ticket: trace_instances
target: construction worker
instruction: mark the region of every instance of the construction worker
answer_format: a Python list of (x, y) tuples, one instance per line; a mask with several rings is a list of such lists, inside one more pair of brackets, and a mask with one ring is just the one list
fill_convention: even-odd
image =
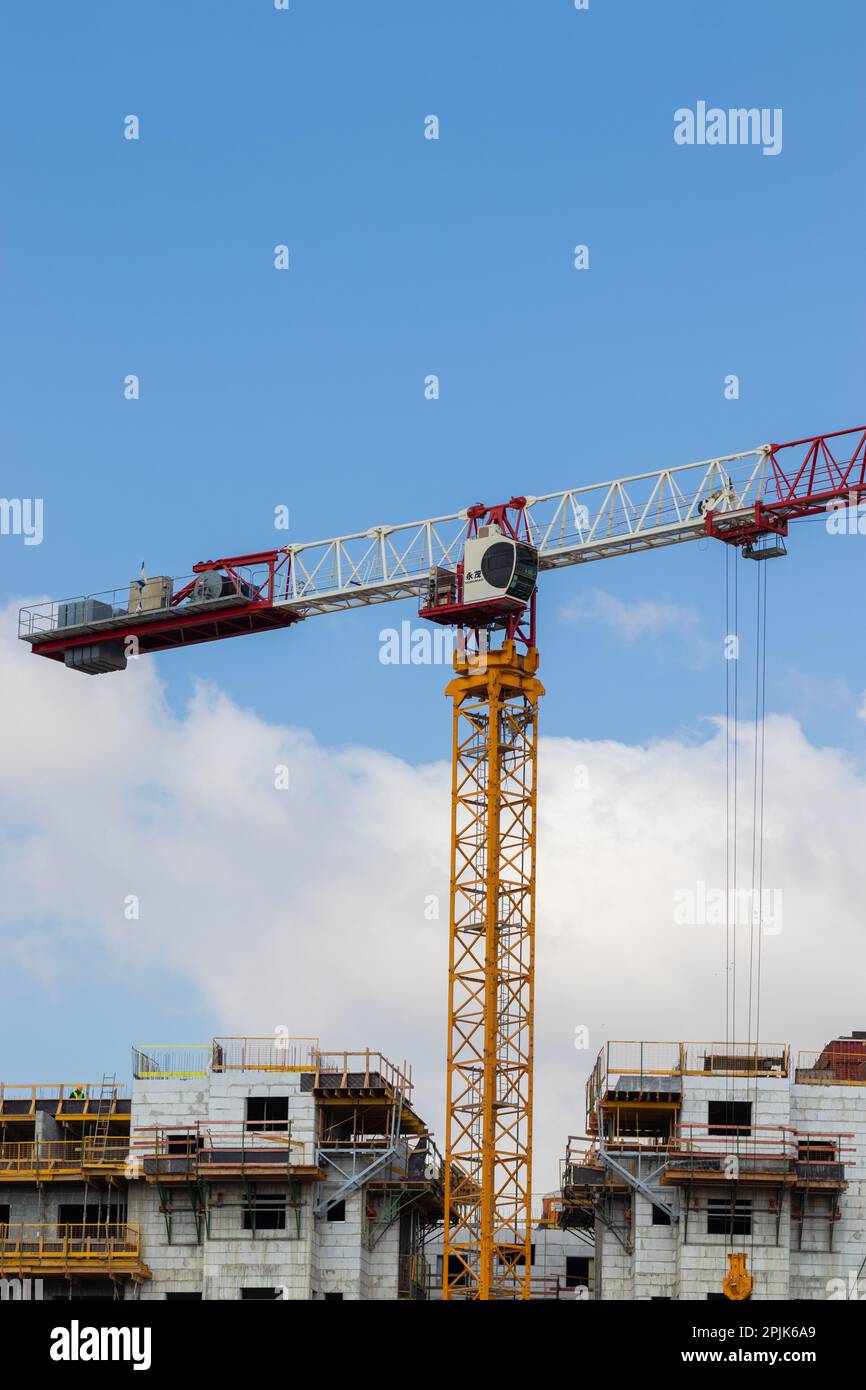
[(86, 1093), (84, 1087), (81, 1085), (77, 1085), (72, 1091), (70, 1095), (70, 1099), (79, 1100), (86, 1100)]

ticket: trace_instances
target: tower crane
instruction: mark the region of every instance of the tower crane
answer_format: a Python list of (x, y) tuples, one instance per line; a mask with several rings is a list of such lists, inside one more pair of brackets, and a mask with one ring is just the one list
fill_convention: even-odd
[(858, 427), (535, 497), (516, 496), (497, 506), (476, 505), (450, 515), (399, 525), (381, 525), (353, 535), (199, 562), (184, 580), (145, 576), (118, 590), (26, 607), (19, 614), (19, 635), (37, 654), (91, 675), (124, 669), (129, 657), (293, 625), (312, 616), (401, 599), (420, 599), (420, 617), (455, 630), (458, 637), (448, 695), (452, 702), (451, 865), (443, 1298), (447, 1299), (528, 1298), (530, 1277), (534, 949), (538, 704), (543, 693), (535, 635), (538, 576), (549, 570), (713, 536), (759, 561), (783, 555), (789, 522), (866, 499), (866, 427)]

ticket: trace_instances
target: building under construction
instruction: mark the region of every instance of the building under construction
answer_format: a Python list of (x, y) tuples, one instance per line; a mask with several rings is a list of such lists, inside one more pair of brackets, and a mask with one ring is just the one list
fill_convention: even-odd
[(563, 1167), (559, 1222), (564, 1229), (581, 1229), (594, 1237), (593, 1296), (613, 1300), (775, 1299), (806, 1300), (863, 1297), (866, 1246), (866, 1031), (833, 1040), (819, 1053), (800, 1053), (795, 1062), (787, 1045), (674, 1042), (608, 1042), (602, 1049), (586, 1086), (587, 1137), (569, 1139)]
[(443, 1220), (443, 1163), (424, 1124), (413, 1107), (411, 1071), (371, 1051), (324, 1053), (315, 1039), (222, 1037), (201, 1048), (135, 1047), (131, 1087), (107, 1075), (99, 1084), (0, 1084), (0, 1276), (35, 1298), (422, 1300), (430, 1293), (426, 1241)]

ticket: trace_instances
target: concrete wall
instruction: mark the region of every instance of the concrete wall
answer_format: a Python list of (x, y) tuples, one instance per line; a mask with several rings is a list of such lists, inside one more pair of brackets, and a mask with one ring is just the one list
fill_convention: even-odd
[(842, 1143), (854, 1146), (854, 1151), (844, 1155), (848, 1188), (841, 1196), (828, 1198), (828, 1205), (838, 1206), (841, 1219), (832, 1222), (811, 1220), (791, 1223), (790, 1298), (804, 1299), (866, 1296), (866, 1280), (862, 1275), (856, 1288), (857, 1276), (866, 1254), (866, 1087), (853, 1085), (794, 1083), (791, 1088), (791, 1123), (804, 1132), (840, 1132), (854, 1135)]
[[(363, 1211), (365, 1198), (363, 1192), (354, 1192), (345, 1201), (345, 1221), (329, 1221), (323, 1217), (316, 1221), (317, 1233), (315, 1256), (316, 1278), (316, 1294), (320, 1297), (327, 1293), (341, 1292), (345, 1300), (355, 1301), (365, 1297), (362, 1240), (365, 1229)], [(326, 1194), (317, 1191), (317, 1197)]]

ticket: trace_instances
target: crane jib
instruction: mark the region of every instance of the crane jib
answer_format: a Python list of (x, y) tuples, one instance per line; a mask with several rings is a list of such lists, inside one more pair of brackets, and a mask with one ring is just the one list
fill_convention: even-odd
[[(23, 607), (19, 615), (19, 635), (38, 654), (90, 673), (123, 669), (126, 657), (290, 626), (304, 618), (379, 603), (428, 596), (424, 616), (457, 622), (456, 608), (447, 620), (442, 595), (462, 581), (464, 553), (488, 526), (496, 527), (517, 555), (498, 619), (513, 605), (526, 604), (541, 571), (682, 543), (709, 535), (742, 548), (750, 559), (782, 554), (789, 522), (866, 499), (865, 426), (589, 485), (538, 497), (516, 497), (497, 507), (473, 506), (452, 515), (198, 563), (184, 579), (144, 576), (118, 589)], [(479, 595), (478, 621), (494, 596), (473, 579)], [(438, 601), (430, 602), (431, 583)]]

